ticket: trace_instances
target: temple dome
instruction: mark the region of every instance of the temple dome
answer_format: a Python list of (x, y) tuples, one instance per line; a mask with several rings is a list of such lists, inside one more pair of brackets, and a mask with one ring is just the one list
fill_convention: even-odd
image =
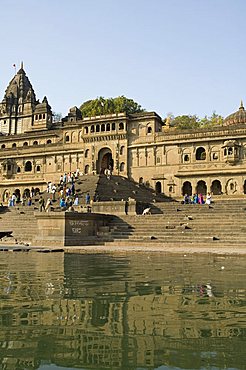
[(243, 105), (243, 104), (242, 100), (238, 111), (235, 111), (237, 112), (231, 114), (224, 119), (224, 125), (233, 125), (242, 124), (246, 124), (246, 113), (245, 109)]

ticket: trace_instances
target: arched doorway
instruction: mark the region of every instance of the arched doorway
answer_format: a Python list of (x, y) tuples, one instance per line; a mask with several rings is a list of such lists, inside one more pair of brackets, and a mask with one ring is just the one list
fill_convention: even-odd
[(29, 198), (30, 196), (30, 189), (26, 188), (23, 193), (23, 197)]
[(246, 179), (244, 182), (243, 191), (244, 189), (244, 194), (246, 194)]
[(185, 181), (183, 184), (182, 191), (182, 195), (185, 195), (186, 194), (190, 196), (192, 195), (192, 186), (190, 182), (189, 181)]
[(156, 181), (155, 188), (156, 194), (161, 194), (162, 190), (161, 182), (159, 180), (157, 183)]
[(40, 189), (39, 188), (35, 188), (35, 196), (40, 194)]
[(211, 187), (211, 191), (213, 195), (221, 195), (222, 191), (222, 187), (220, 181), (218, 180), (214, 180), (212, 183)]
[(207, 193), (207, 186), (205, 181), (201, 180), (199, 181), (198, 181), (196, 189), (196, 192), (199, 194), (206, 195)]
[(87, 174), (89, 174), (89, 168), (90, 170), (88, 163), (85, 167), (84, 173)]
[(17, 200), (15, 201), (19, 202), (21, 197), (20, 189), (15, 189), (15, 191), (14, 192), (17, 198)]
[(8, 189), (5, 189), (3, 193), (2, 200), (2, 201), (7, 203), (10, 196), (10, 193)]
[(110, 148), (103, 148), (99, 151), (98, 155), (97, 166), (97, 173), (104, 173), (105, 169), (111, 169), (112, 172), (114, 168), (114, 162), (112, 156), (112, 152)]

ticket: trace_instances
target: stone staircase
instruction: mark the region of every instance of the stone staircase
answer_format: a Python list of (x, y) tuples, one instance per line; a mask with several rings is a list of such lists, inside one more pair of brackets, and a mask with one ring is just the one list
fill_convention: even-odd
[[(75, 182), (75, 187), (76, 193), (79, 197), (80, 204), (85, 204), (85, 197), (88, 192), (92, 200), (97, 193), (100, 201), (121, 201), (122, 199), (126, 200), (129, 198), (133, 199), (137, 201), (149, 204), (157, 202), (169, 202), (173, 200), (168, 197), (161, 194), (156, 194), (152, 189), (138, 184), (124, 177), (120, 176), (111, 176), (109, 181), (105, 175), (83, 175), (78, 178)], [(45, 200), (51, 195), (45, 191), (42, 195)], [(36, 206), (38, 206), (38, 201), (37, 203), (39, 197), (35, 197), (36, 201)], [(55, 202), (54, 207), (59, 203)], [(58, 198), (58, 194), (56, 194), (56, 198)]]
[(0, 240), (0, 245), (9, 244), (27, 244), (31, 243), (33, 238), (37, 232), (37, 222), (34, 216), (35, 205), (30, 207), (24, 206), (16, 206), (11, 208), (5, 207), (0, 212), (0, 232), (7, 231), (12, 231), (12, 237), (5, 237)]
[[(95, 244), (100, 244), (105, 246), (118, 248), (125, 247), (159, 247), (164, 250), (168, 247), (194, 246), (198, 248), (202, 246), (213, 247), (217, 249), (227, 247), (246, 250), (245, 234), (246, 232), (246, 200), (233, 201), (225, 200), (222, 203), (218, 201), (210, 206), (204, 205), (183, 205), (177, 202), (159, 202), (153, 203), (152, 211), (157, 213), (149, 215), (137, 215), (113, 216), (108, 226), (101, 230), (100, 240)], [(0, 215), (0, 231), (12, 231), (13, 238), (3, 238), (0, 242), (1, 245), (18, 244), (32, 244), (32, 240), (37, 232), (37, 223), (33, 213), (37, 208), (38, 196), (35, 203), (30, 207), (26, 206), (6, 207), (2, 208)], [(88, 180), (87, 185), (91, 182)]]
[(168, 202), (172, 201), (170, 198), (161, 194), (157, 194), (151, 189), (130, 180), (124, 177), (120, 176), (111, 176), (109, 181), (104, 175), (99, 176), (96, 190), (99, 196), (100, 201), (111, 201), (109, 200), (119, 201), (123, 199), (126, 200), (130, 198), (140, 202), (148, 203), (159, 202)]
[(112, 238), (113, 242), (105, 245), (126, 246), (149, 246), (162, 245), (163, 247), (173, 245), (177, 246), (186, 245), (197, 245), (198, 248), (200, 245), (215, 246), (219, 247), (228, 246), (232, 247), (235, 246), (246, 249), (246, 242), (245, 238), (246, 228), (246, 202), (224, 201), (226, 202), (213, 204), (210, 207), (206, 205), (184, 205), (177, 203), (164, 203), (155, 205), (162, 214), (144, 215), (116, 217), (112, 220), (110, 225)]

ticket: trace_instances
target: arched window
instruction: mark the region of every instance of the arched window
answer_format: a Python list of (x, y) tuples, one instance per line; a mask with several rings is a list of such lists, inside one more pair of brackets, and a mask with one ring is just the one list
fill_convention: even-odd
[(3, 144), (1, 145), (1, 149), (3, 149), (7, 147), (5, 146), (7, 145)]
[(85, 152), (85, 158), (88, 158), (89, 154), (89, 149), (86, 149)]
[(47, 141), (47, 144), (51, 144), (52, 142), (49, 138)]
[(124, 151), (125, 147), (123, 146), (121, 146), (120, 149), (120, 155), (123, 155), (124, 153)]
[(100, 132), (100, 125), (98, 123), (96, 126), (96, 132)]
[(35, 120), (38, 120), (38, 115), (35, 115)]
[(17, 144), (16, 146), (16, 143), (13, 143), (12, 146), (12, 148), (16, 148)]
[(120, 167), (120, 172), (123, 172), (125, 169), (125, 163), (123, 162), (121, 162)]
[(36, 145), (38, 145), (38, 141), (35, 140), (33, 143), (34, 147)]
[(39, 114), (39, 120), (43, 119), (42, 118), (42, 114)]
[(114, 132), (115, 128), (115, 123), (113, 121), (112, 125), (112, 129)]
[(17, 173), (20, 173), (21, 171), (21, 169), (18, 165), (17, 169)]
[(149, 134), (152, 133), (152, 127), (149, 126), (147, 129), (147, 133)]
[(184, 162), (189, 162), (190, 160), (190, 158), (189, 154), (185, 154), (184, 157)]
[(23, 145), (24, 146), (28, 146), (28, 142), (24, 142)]
[(104, 132), (105, 130), (105, 124), (102, 124), (101, 127), (101, 132)]
[(95, 127), (96, 126), (92, 125), (90, 130), (92, 134), (93, 132), (94, 134), (95, 128)]
[(219, 153), (215, 152), (212, 154), (212, 159), (214, 160), (218, 160), (218, 154)]
[(89, 174), (89, 165), (86, 165), (85, 168), (84, 174), (85, 172), (85, 174)]
[(40, 165), (37, 165), (36, 170), (36, 172), (40, 172), (41, 170), (41, 169)]
[(84, 128), (85, 134), (88, 134), (89, 130), (87, 126)]
[(66, 135), (65, 137), (65, 141), (68, 142), (70, 141), (69, 135)]
[(230, 147), (228, 149), (228, 156), (234, 155), (233, 154), (233, 149), (234, 148)]
[(199, 147), (198, 149), (197, 147), (196, 154), (196, 160), (206, 160), (206, 152), (204, 148), (203, 147)]
[(106, 126), (106, 131), (110, 131), (110, 123), (107, 123)]
[(124, 124), (125, 123), (121, 122), (119, 124), (119, 130), (124, 130)]
[(45, 119), (46, 115), (44, 113), (43, 115), (43, 119)]
[(32, 170), (32, 163), (29, 161), (28, 160), (25, 164), (25, 172), (31, 172)]

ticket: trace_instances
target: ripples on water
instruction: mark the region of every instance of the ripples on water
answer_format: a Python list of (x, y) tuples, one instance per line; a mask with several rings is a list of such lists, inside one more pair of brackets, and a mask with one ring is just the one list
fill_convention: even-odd
[(245, 281), (246, 275), (246, 264), (245, 257), (232, 257), (197, 255), (174, 255), (138, 253), (131, 256), (91, 255), (65, 255), (61, 253), (50, 254), (9, 252), (0, 254), (0, 369), (92, 369), (203, 369), (245, 369), (246, 309)]

